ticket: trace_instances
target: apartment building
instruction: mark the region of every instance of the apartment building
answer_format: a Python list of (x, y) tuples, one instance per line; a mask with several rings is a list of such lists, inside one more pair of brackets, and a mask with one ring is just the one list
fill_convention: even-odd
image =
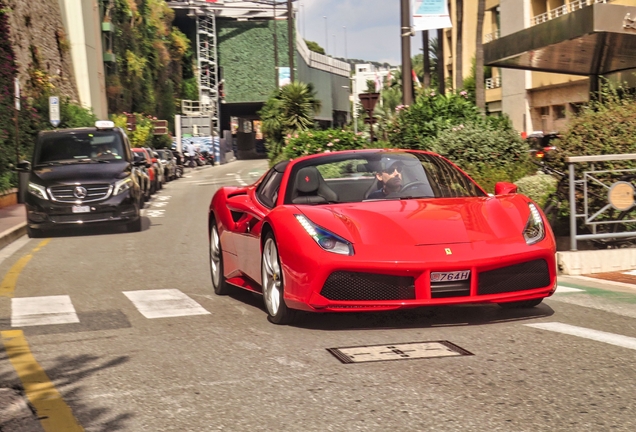
[[(503, 113), (510, 117), (515, 128), (521, 132), (541, 131), (545, 132), (562, 131), (571, 117), (599, 86), (599, 77), (636, 83), (632, 69), (636, 70), (636, 23), (629, 18), (636, 19), (636, 0), (486, 0), (483, 34), (485, 65), (490, 66), (485, 84), (485, 100), (490, 114)], [(470, 76), (475, 54), (477, 1), (464, 1), (462, 73), (464, 78)], [(445, 75), (455, 87), (457, 74), (456, 44), (457, 40), (457, 1), (449, 0), (449, 7), (454, 28), (444, 30)]]

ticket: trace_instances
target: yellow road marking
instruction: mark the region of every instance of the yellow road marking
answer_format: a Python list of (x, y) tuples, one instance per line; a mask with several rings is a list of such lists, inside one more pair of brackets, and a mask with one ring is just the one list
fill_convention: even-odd
[(11, 330), (9, 331), (0, 331), (0, 335), (4, 344), (7, 355), (22, 383), (27, 397), (35, 409), (43, 429), (47, 432), (69, 431), (67, 432), (84, 431), (73, 415), (71, 409), (64, 401), (45, 372), (37, 362), (30, 351), (28, 344), (21, 330)]
[(18, 278), (21, 272), (30, 260), (34, 253), (38, 251), (51, 241), (51, 239), (46, 239), (39, 243), (39, 245), (28, 254), (17, 261), (8, 272), (0, 285), (0, 297), (13, 297), (17, 281)]

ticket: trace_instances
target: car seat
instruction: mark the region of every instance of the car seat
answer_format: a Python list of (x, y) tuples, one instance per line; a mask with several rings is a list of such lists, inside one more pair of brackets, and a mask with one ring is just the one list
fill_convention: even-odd
[(326, 203), (338, 201), (338, 195), (327, 185), (319, 171), (315, 166), (301, 168), (297, 173), (295, 181), (295, 186), (293, 194), (292, 203), (297, 204)]

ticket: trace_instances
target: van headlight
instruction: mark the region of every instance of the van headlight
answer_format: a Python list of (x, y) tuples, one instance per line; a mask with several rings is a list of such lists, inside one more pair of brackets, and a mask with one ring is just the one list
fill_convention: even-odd
[(345, 255), (354, 255), (353, 245), (349, 242), (341, 237), (315, 224), (303, 215), (295, 215), (296, 218), (305, 230), (323, 250), (334, 253)]
[(45, 188), (43, 186), (30, 182), (29, 181), (28, 188), (28, 192), (37, 197), (41, 199), (48, 200), (48, 195)]
[(133, 180), (130, 176), (116, 182), (114, 188), (113, 195), (116, 196), (132, 188), (133, 184)]
[(530, 214), (527, 222), (523, 232), (524, 238), (527, 244), (530, 245), (534, 244), (544, 239), (545, 235), (545, 228), (543, 220), (539, 211), (536, 206), (532, 203), (528, 203), (530, 210)]

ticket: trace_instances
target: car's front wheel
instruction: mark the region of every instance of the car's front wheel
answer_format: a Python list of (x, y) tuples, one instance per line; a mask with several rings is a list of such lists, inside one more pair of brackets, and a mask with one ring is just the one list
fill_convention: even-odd
[(214, 290), (217, 295), (227, 295), (230, 291), (230, 286), (226, 283), (224, 275), (222, 252), (218, 229), (214, 220), (211, 221), (209, 252), (211, 276)]
[(499, 306), (505, 309), (516, 309), (531, 308), (539, 305), (543, 300), (543, 298), (515, 302), (499, 303)]
[(266, 235), (263, 249), (261, 266), (262, 276), (262, 285), (264, 302), (267, 310), (269, 321), (276, 324), (289, 324), (295, 319), (297, 311), (292, 309), (288, 308), (284, 300), (284, 284), (282, 276), (282, 271), (276, 243), (273, 233), (270, 232)]

